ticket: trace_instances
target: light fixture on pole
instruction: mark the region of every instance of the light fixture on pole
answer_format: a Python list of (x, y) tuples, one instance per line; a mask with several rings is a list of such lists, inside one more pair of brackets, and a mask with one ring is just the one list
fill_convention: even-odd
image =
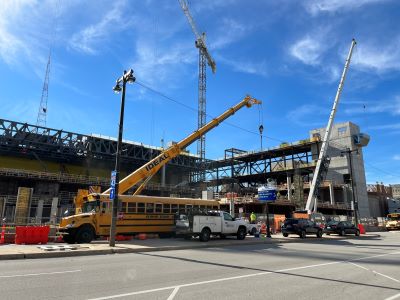
[(261, 152), (263, 148), (262, 140), (263, 136), (262, 137), (263, 130), (264, 128), (262, 124), (259, 126), (260, 137), (261, 145)]
[(118, 216), (119, 196), (118, 197), (119, 192), (120, 162), (122, 146), (123, 125), (124, 117), (125, 96), (126, 88), (126, 83), (135, 83), (135, 78), (133, 75), (133, 71), (131, 68), (129, 71), (125, 71), (121, 77), (116, 80), (116, 84), (113, 89), (114, 93), (118, 93), (122, 91), (121, 99), (121, 103), (119, 124), (119, 128), (117, 144), (116, 160), (115, 165), (115, 169), (112, 173), (111, 180), (111, 187), (110, 198), (112, 201), (112, 214), (110, 232), (110, 240), (109, 244), (111, 247), (115, 247), (116, 225)]

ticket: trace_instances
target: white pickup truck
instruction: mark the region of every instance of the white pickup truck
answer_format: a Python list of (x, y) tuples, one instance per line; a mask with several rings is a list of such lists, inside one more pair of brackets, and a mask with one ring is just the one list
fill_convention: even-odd
[(177, 236), (182, 236), (187, 239), (189, 239), (194, 236), (199, 236), (200, 241), (205, 242), (209, 240), (211, 235), (218, 235), (222, 238), (226, 236), (237, 236), (237, 239), (241, 240), (245, 239), (247, 232), (246, 222), (240, 219), (236, 219), (226, 212), (220, 211), (204, 211), (202, 212), (195, 212), (186, 214), (182, 214), (176, 219), (175, 230)]

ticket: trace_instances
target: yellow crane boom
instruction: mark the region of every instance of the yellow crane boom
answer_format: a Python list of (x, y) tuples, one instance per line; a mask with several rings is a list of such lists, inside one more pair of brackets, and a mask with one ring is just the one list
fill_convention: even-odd
[[(215, 127), (239, 110), (245, 106), (250, 107), (255, 104), (260, 104), (262, 102), (247, 95), (241, 102), (230, 108), (218, 117), (215, 118), (199, 129), (195, 131), (184, 139), (168, 148), (162, 152), (156, 157), (145, 164), (124, 178), (119, 183), (119, 194), (122, 194), (140, 182), (144, 181), (142, 185), (135, 193), (136, 195), (142, 189), (147, 182), (161, 167), (180, 154), (182, 150), (188, 146), (201, 136)], [(108, 189), (101, 194), (109, 194), (111, 189)]]

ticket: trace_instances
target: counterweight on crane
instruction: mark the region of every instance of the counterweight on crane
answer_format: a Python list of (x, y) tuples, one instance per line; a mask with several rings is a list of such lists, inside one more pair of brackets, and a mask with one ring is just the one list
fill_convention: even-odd
[[(204, 126), (206, 122), (206, 61), (209, 66), (214, 74), (216, 70), (216, 64), (214, 60), (211, 56), (207, 48), (205, 41), (206, 37), (205, 33), (199, 34), (193, 18), (190, 13), (188, 6), (187, 0), (178, 0), (184, 13), (187, 18), (189, 23), (196, 38), (195, 45), (199, 50), (199, 67), (198, 90), (198, 129)], [(202, 162), (205, 158), (205, 135), (202, 135), (199, 139), (197, 146), (197, 152)], [(201, 180), (204, 180), (204, 173), (200, 171), (201, 175)]]
[(338, 88), (333, 105), (323, 139), (315, 171), (313, 177), (305, 209), (309, 212), (314, 209), (316, 212), (317, 192), (322, 175), (322, 171), (328, 162), (330, 158), (327, 158), (327, 151), (329, 144), (329, 139), (330, 135), (333, 125), (334, 118), (336, 113), (343, 87), (347, 72), (349, 67), (352, 54), (354, 48), (356, 44), (355, 38), (353, 39), (351, 45), (345, 64)]

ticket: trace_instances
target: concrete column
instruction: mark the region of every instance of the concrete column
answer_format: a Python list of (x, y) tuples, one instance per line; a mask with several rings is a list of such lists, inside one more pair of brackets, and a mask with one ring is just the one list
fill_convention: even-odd
[(15, 212), (14, 221), (17, 225), (23, 225), (27, 224), (28, 219), (29, 215), (29, 210), (33, 189), (24, 187), (18, 187), (18, 192), (16, 206)]
[(50, 216), (50, 224), (55, 224), (56, 222), (57, 212), (58, 208), (58, 204), (59, 200), (58, 197), (54, 197), (52, 201), (51, 211)]
[(36, 223), (41, 223), (42, 219), (43, 210), (44, 200), (40, 200), (39, 199), (38, 204), (36, 211)]
[(332, 182), (329, 183), (330, 200), (331, 205), (335, 204), (334, 194), (334, 190)]
[(348, 204), (348, 191), (347, 186), (343, 186), (343, 202), (347, 204)]
[(292, 185), (291, 180), (291, 176), (289, 175), (287, 175), (287, 190), (288, 200), (290, 201), (292, 200), (292, 196), (291, 185)]

